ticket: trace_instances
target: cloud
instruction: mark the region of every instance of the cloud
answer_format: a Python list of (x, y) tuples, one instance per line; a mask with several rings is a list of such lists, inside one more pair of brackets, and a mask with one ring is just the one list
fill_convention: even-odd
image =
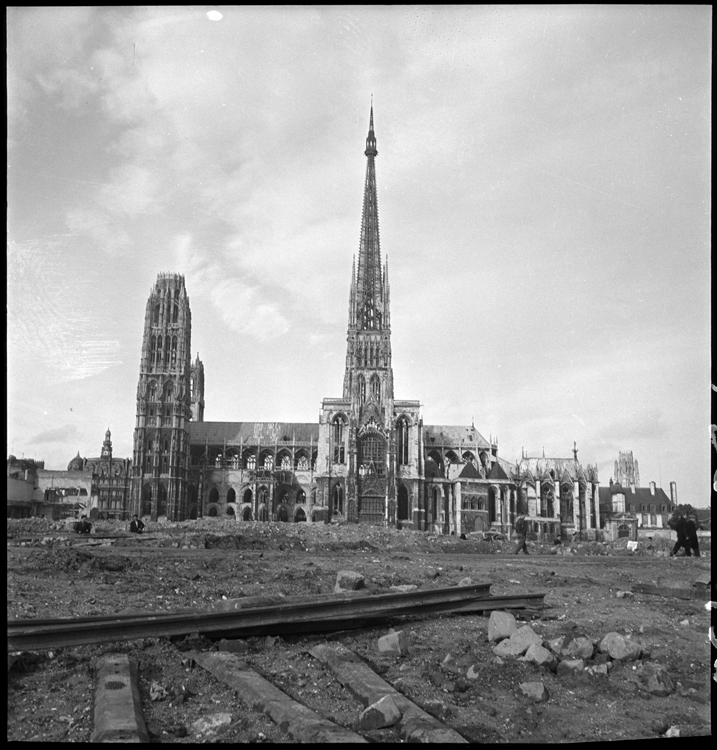
[(287, 319), (281, 312), (277, 303), (266, 302), (264, 294), (236, 279), (217, 279), (211, 290), (210, 295), (213, 303), (226, 325), (235, 332), (249, 334), (259, 340), (268, 340), (279, 337), (288, 331), (290, 327)]
[(76, 425), (68, 423), (56, 428), (41, 432), (29, 439), (29, 444), (35, 444), (60, 443), (64, 444), (73, 441), (79, 441), (83, 437)]

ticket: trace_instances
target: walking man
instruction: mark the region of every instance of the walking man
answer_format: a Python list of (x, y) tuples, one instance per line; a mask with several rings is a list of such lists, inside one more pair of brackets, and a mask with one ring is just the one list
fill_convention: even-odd
[(678, 516), (674, 525), (674, 528), (677, 534), (677, 540), (669, 556), (676, 556), (681, 548), (684, 548), (685, 552), (685, 556), (691, 556), (690, 548), (690, 544), (687, 537), (686, 521), (685, 516), (678, 512)]
[(692, 552), (695, 557), (700, 557), (697, 533), (700, 527), (699, 521), (695, 514), (689, 514), (685, 524), (685, 531), (687, 542), (686, 550), (688, 555)]
[(523, 513), (520, 513), (516, 522), (515, 529), (517, 537), (517, 543), (513, 551), (513, 554), (517, 554), (522, 550), (527, 556), (528, 552), (526, 542), (526, 537), (528, 529), (528, 524)]

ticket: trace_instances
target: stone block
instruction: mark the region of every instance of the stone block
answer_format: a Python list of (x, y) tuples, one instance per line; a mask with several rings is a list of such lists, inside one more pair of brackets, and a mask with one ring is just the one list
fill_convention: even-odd
[(378, 643), (378, 647), (379, 653), (385, 656), (403, 656), (408, 652), (405, 636), (403, 631), (395, 631), (379, 638)]
[(641, 649), (640, 645), (624, 637), (618, 633), (613, 631), (607, 634), (600, 642), (599, 647), (599, 651), (603, 653), (608, 653), (613, 660), (626, 661), (636, 660), (640, 658)]
[(365, 587), (365, 580), (363, 575), (354, 571), (338, 571), (334, 589), (334, 593), (340, 593), (347, 590), (349, 591), (361, 589)]
[(558, 677), (577, 674), (583, 672), (585, 667), (583, 659), (566, 659), (561, 661), (560, 661), (557, 667), (557, 673)]
[(513, 633), (517, 631), (517, 625), (515, 617), (511, 613), (497, 610), (491, 612), (488, 624), (488, 638), (489, 642), (497, 642), (510, 637)]
[(633, 591), (621, 590), (616, 593), (616, 597), (619, 598), (633, 598), (634, 596)]
[(591, 640), (584, 636), (579, 636), (569, 641), (567, 645), (563, 647), (561, 654), (567, 658), (576, 659), (588, 659), (592, 657), (594, 650), (594, 646)]
[(522, 693), (535, 702), (543, 702), (549, 700), (549, 695), (547, 690), (543, 683), (538, 681), (532, 681), (519, 684), (519, 687)]
[(383, 728), (393, 726), (400, 720), (402, 715), (395, 703), (393, 699), (390, 695), (384, 695), (381, 699), (370, 705), (361, 713), (356, 723), (356, 729), (359, 731), (369, 731)]
[(458, 584), (459, 587), (468, 586), (472, 585), (472, 579), (469, 577), (464, 577)]
[(544, 666), (550, 669), (556, 665), (556, 659), (553, 653), (539, 644), (533, 643), (528, 649), (525, 655), (526, 659), (540, 666)]
[(531, 645), (535, 644), (542, 645), (542, 637), (535, 632), (530, 625), (524, 625), (516, 630), (516, 632), (511, 635), (509, 640), (517, 647), (521, 649), (520, 654), (525, 653)]
[(390, 591), (397, 593), (406, 593), (412, 591), (417, 590), (418, 587), (414, 584), (406, 584), (402, 585), (394, 585), (390, 586)]

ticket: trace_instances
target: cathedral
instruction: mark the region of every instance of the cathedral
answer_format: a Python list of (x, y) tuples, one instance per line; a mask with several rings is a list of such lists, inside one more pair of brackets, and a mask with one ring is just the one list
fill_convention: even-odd
[(233, 516), (239, 521), (329, 522), (339, 521), (409, 528), (459, 535), (493, 528), (509, 534), (520, 511), (541, 520), (534, 529), (541, 538), (599, 529), (596, 467), (581, 468), (575, 450), (573, 459), (524, 460), (514, 465), (498, 456), (498, 439), (486, 440), (474, 426), (424, 425), (419, 400), (395, 397), (391, 347), (390, 290), (387, 263), (381, 258), (375, 164), (378, 155), (372, 107), (365, 150), (366, 170), (358, 258), (354, 258), (351, 274), (345, 367), (341, 396), (323, 398), (319, 423), (204, 422), (204, 364), (191, 358), (191, 311), (183, 275), (160, 273), (147, 301), (137, 397), (132, 463), (130, 513), (179, 521), (207, 516)]

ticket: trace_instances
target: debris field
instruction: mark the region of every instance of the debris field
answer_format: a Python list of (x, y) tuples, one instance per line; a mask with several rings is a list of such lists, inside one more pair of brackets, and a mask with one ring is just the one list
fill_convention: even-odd
[(623, 545), (573, 544), (560, 549), (529, 542), (530, 556), (510, 555), (511, 544), (354, 525), (244, 523), (215, 518), (181, 523), (148, 523), (144, 534), (131, 537), (120, 523), (100, 522), (83, 537), (43, 519), (8, 520), (8, 621), (229, 609), (248, 603), (295, 602), (355, 589), (369, 595), (490, 583), (493, 596), (544, 593), (544, 608), (405, 616), (347, 629), (220, 638), (206, 633), (107, 642), (9, 654), (7, 736), (14, 741), (88, 742), (96, 739), (98, 674), (108, 659), (125, 659), (136, 672), (138, 708), (149, 742), (310, 742), (355, 741), (565, 742), (710, 735), (710, 549), (707, 541), (701, 558), (669, 558), (664, 543), (641, 543), (634, 553)]

